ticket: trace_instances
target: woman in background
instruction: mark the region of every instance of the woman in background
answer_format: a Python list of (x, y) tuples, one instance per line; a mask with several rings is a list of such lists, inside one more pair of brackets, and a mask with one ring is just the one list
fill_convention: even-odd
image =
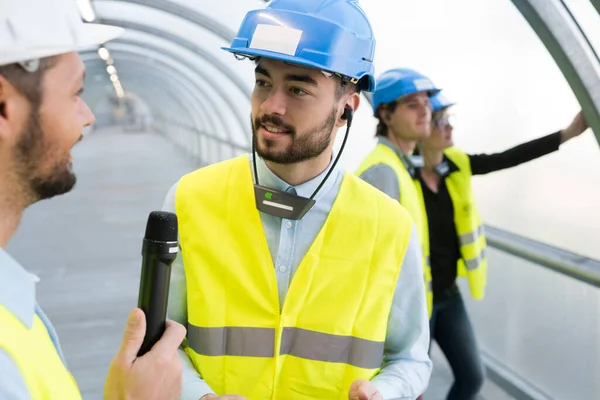
[(487, 262), (485, 255), (486, 241), (471, 187), (471, 176), (485, 174), (513, 167), (556, 151), (562, 143), (580, 135), (589, 127), (580, 111), (568, 128), (498, 153), (469, 155), (453, 146), (453, 123), (448, 111), (453, 104), (440, 93), (430, 99), (433, 112), (431, 134), (423, 139), (421, 150), (424, 162), (415, 183), (425, 205), (429, 239), (430, 258), (433, 292), (433, 308), (430, 323), (431, 339), (435, 339), (450, 364), (455, 380), (447, 396), (447, 400), (468, 400), (477, 398), (485, 379), (485, 371), (474, 331), (456, 282), (457, 276), (467, 276), (471, 294), (476, 300), (484, 297)]

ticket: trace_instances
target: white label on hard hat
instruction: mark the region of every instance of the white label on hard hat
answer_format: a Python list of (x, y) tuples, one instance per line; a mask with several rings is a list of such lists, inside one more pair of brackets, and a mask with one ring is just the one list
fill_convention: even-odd
[(418, 79), (414, 81), (415, 88), (419, 91), (422, 91), (429, 90), (433, 89), (433, 85), (431, 81), (427, 79)]
[(291, 55), (295, 55), (303, 31), (291, 28), (279, 26), (262, 24), (258, 24), (253, 36), (249, 47), (252, 49), (271, 51)]

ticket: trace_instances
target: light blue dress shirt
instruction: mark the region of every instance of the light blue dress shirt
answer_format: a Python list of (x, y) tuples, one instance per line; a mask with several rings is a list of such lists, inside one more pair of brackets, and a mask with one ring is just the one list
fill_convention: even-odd
[[(420, 245), (414, 228), (399, 277), (388, 322), (388, 330), (385, 344), (383, 365), (378, 375), (371, 380), (386, 400), (412, 400), (424, 392), (429, 381), (432, 365), (428, 355), (429, 339), (429, 327), (425, 299)], [(345, 172), (338, 165), (314, 199), (316, 203), (301, 220), (289, 220), (260, 213), (262, 223), (275, 268), (281, 307), (298, 266), (323, 225), (338, 193)], [(169, 318), (187, 326), (187, 300), (185, 274), (181, 256), (177, 257), (172, 268), (168, 314)], [(261, 158), (257, 158), (257, 166), (260, 184), (273, 189), (290, 192), (305, 197), (310, 197), (331, 167), (332, 163), (319, 176), (298, 186), (289, 185), (274, 174)], [(182, 400), (198, 400), (204, 395), (214, 393), (195, 369), (186, 353), (180, 350), (184, 367)], [(164, 211), (175, 212), (176, 183), (167, 194), (163, 207)], [(253, 159), (249, 154), (249, 163)]]
[[(27, 328), (31, 329), (33, 325), (34, 315), (37, 315), (44, 324), (53, 343), (66, 368), (66, 364), (57, 335), (50, 321), (36, 303), (35, 292), (35, 284), (39, 278), (29, 273), (8, 254), (4, 249), (0, 248), (0, 304), (21, 321)], [(0, 347), (0, 400), (29, 400), (31, 396), (19, 369), (9, 354)], [(0, 324), (0, 336), (4, 330)]]

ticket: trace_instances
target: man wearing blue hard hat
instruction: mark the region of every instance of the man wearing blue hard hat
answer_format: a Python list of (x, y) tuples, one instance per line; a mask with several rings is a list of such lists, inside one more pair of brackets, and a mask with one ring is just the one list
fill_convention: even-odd
[(485, 234), (471, 187), (471, 176), (485, 174), (516, 166), (556, 151), (562, 143), (583, 133), (589, 127), (580, 111), (571, 124), (565, 129), (496, 154), (467, 154), (453, 146), (453, 122), (448, 109), (455, 104), (440, 93), (431, 98), (433, 114), (432, 133), (423, 140), (421, 151), (425, 165), (419, 169), (417, 188), (419, 197), (425, 206), (425, 224), (430, 228), (428, 240), (430, 252), (434, 304), (430, 322), (432, 339), (436, 340), (452, 368), (454, 381), (448, 393), (447, 400), (468, 400), (476, 398), (485, 380), (485, 372), (475, 334), (456, 282), (458, 275), (468, 278), (471, 295), (478, 300), (484, 297), (487, 267)]
[(430, 134), (431, 112), (430, 97), (436, 94), (440, 91), (428, 77), (412, 69), (406, 68), (397, 68), (385, 72), (378, 78), (372, 101), (374, 115), (379, 121), (376, 132), (378, 143), (374, 150), (363, 160), (356, 172), (361, 178), (399, 202), (409, 212), (415, 223), (423, 253), (423, 268), (428, 310), (430, 315), (432, 307), (431, 279), (429, 261), (428, 234), (423, 203), (418, 197), (414, 182), (417, 168), (422, 166), (422, 158), (413, 155), (418, 142)]
[(332, 149), (338, 129), (346, 125), (346, 140), (361, 90), (374, 90), (373, 59), (375, 44), (370, 23), (356, 0), (274, 0), (264, 9), (248, 12), (231, 46), (224, 50), (254, 62), (256, 83), (252, 95), (253, 151), (248, 154), (205, 167), (181, 178), (168, 194), (163, 209), (178, 213), (181, 252), (174, 264), (169, 303), (169, 317), (188, 326), (187, 341), (181, 352), (185, 361), (183, 399), (247, 398), (258, 399), (414, 399), (426, 388), (432, 367), (427, 354), (429, 336), (419, 244), (409, 214), (396, 202), (336, 165), (343, 147), (335, 157)]

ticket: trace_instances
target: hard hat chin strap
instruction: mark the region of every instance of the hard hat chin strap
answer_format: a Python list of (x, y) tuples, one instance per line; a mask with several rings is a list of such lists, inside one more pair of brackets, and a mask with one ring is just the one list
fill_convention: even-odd
[(29, 60), (18, 62), (17, 64), (19, 65), (28, 72), (32, 73), (36, 72), (39, 68), (40, 64), (40, 59), (31, 59), (33, 60)]

